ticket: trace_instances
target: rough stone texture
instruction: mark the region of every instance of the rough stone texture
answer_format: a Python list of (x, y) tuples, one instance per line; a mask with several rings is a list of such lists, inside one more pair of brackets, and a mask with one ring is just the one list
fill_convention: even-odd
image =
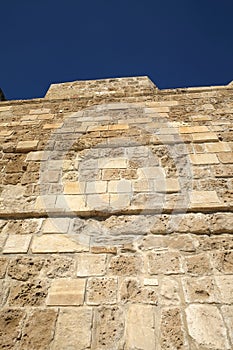
[(30, 349), (41, 350), (50, 349), (50, 345), (53, 339), (54, 335), (55, 324), (57, 316), (57, 312), (53, 310), (36, 310), (31, 313), (27, 319), (23, 330), (22, 339), (19, 346), (23, 349)]
[(101, 350), (183, 349), (192, 350), (229, 350), (233, 348), (233, 190), (232, 131), (233, 109), (233, 86), (160, 90), (146, 77), (125, 78), (55, 84), (51, 86), (45, 98), (22, 101), (0, 101), (0, 349)]
[(186, 310), (186, 314), (187, 318), (189, 333), (192, 338), (193, 338), (194, 342), (197, 347), (203, 347), (213, 349), (230, 349), (230, 346), (227, 337), (226, 329), (224, 325), (223, 319), (217, 307), (210, 305), (189, 305)]
[(71, 349), (77, 349), (84, 350), (90, 347), (91, 341), (92, 314), (91, 308), (83, 307), (77, 309), (61, 309), (58, 317), (56, 330), (54, 342), (52, 344), (51, 349), (55, 350), (58, 349), (64, 350)]

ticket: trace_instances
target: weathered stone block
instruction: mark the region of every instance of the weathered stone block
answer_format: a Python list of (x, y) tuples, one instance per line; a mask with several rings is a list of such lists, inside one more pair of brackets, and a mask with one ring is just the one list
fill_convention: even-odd
[(117, 293), (117, 280), (116, 278), (106, 277), (94, 277), (88, 279), (87, 288), (87, 304), (89, 305), (110, 304), (114, 304), (116, 303)]
[(220, 312), (216, 306), (210, 305), (189, 305), (186, 309), (186, 314), (188, 325), (189, 334), (193, 340), (196, 347), (201, 348), (201, 347), (209, 349), (230, 349), (229, 343), (227, 339), (226, 327), (225, 326)]
[(0, 348), (3, 349), (14, 349), (18, 347), (20, 337), (21, 333), (21, 328), (23, 324), (23, 320), (25, 316), (25, 311), (21, 310), (7, 309), (5, 309), (0, 311), (0, 330), (1, 328), (0, 337)]
[(44, 309), (42, 310), (36, 310), (31, 313), (27, 319), (24, 329), (23, 328), (22, 338), (20, 342), (20, 346), (22, 349), (45, 350), (49, 350), (52, 341), (54, 336), (54, 332), (57, 315), (57, 312), (53, 310), (48, 310)]
[(92, 314), (92, 309), (87, 307), (80, 307), (76, 309), (61, 309), (57, 322), (55, 338), (51, 346), (51, 350), (60, 350), (75, 349), (84, 350), (90, 348), (91, 340)]
[(160, 330), (161, 334), (160, 339), (161, 349), (185, 349), (189, 350), (184, 329), (184, 326), (182, 320), (181, 310), (176, 307), (168, 307), (163, 309), (162, 308), (161, 321)]
[(120, 255), (111, 258), (109, 266), (109, 269), (113, 275), (128, 276), (136, 275), (140, 274), (142, 270), (142, 265), (143, 263), (141, 257), (136, 255), (131, 255), (123, 254), (125, 255)]
[(95, 309), (93, 324), (93, 340), (92, 345), (93, 349), (114, 350), (118, 348), (123, 348), (124, 320), (124, 313), (120, 307), (99, 307)]
[(206, 276), (204, 277), (186, 277), (182, 279), (183, 288), (186, 302), (212, 303), (219, 303), (220, 301), (220, 295), (214, 279), (213, 277)]
[(148, 255), (149, 271), (150, 274), (156, 274), (154, 275), (161, 274), (174, 274), (183, 273), (183, 271), (181, 263), (181, 257), (179, 253), (171, 252), (155, 252), (153, 253), (149, 253)]

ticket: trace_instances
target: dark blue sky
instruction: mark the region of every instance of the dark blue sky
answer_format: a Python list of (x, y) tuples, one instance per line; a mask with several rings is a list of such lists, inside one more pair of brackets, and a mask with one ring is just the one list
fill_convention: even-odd
[(149, 75), (159, 88), (226, 84), (233, 79), (233, 0), (227, 0), (109, 0), (33, 0), (9, 0), (0, 2), (1, 39), (0, 44), (0, 86), (8, 99), (43, 97), (51, 82), (61, 82), (79, 80), (126, 76)]

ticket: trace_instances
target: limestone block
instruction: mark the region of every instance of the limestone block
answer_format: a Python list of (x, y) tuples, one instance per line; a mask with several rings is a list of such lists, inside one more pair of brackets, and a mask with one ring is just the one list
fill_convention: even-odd
[(86, 185), (85, 193), (89, 194), (90, 193), (95, 194), (102, 193), (106, 193), (107, 191), (107, 181), (93, 181), (91, 182), (87, 182)]
[(85, 193), (85, 189), (86, 183), (84, 182), (80, 182), (77, 181), (73, 182), (65, 182), (64, 187), (64, 194), (83, 194)]
[(200, 153), (198, 154), (191, 154), (189, 155), (191, 163), (195, 165), (202, 165), (213, 164), (217, 164), (220, 162), (215, 154), (207, 153), (200, 154)]
[(112, 211), (127, 208), (130, 204), (130, 200), (131, 196), (128, 194), (122, 193), (118, 193), (116, 194), (110, 194), (110, 203), (109, 205)]
[(65, 279), (58, 279), (53, 281), (50, 288), (48, 293), (48, 297), (46, 303), (49, 306), (73, 306), (82, 305), (84, 301), (84, 297), (86, 281), (85, 279), (67, 279), (63, 278)]
[(216, 270), (222, 273), (229, 273), (233, 274), (233, 250), (229, 250), (231, 251), (215, 251), (211, 252), (212, 260), (213, 265)]
[(49, 349), (51, 343), (53, 339), (54, 333), (55, 324), (57, 316), (57, 312), (54, 310), (47, 310), (44, 309), (40, 310), (34, 310), (29, 316), (26, 323), (22, 334), (22, 338), (20, 342), (20, 347), (23, 349), (40, 349), (42, 350)]
[(92, 347), (93, 349), (110, 350), (123, 349), (124, 322), (124, 314), (122, 310), (119, 306), (107, 307), (106, 306), (95, 308), (93, 324), (93, 334)]
[(4, 278), (6, 270), (8, 263), (8, 259), (4, 257), (0, 257), (0, 279), (3, 278)]
[(214, 278), (209, 276), (206, 276), (202, 277), (186, 277), (182, 279), (182, 283), (186, 302), (212, 303), (219, 303), (220, 301), (220, 295), (214, 279)]
[(113, 180), (108, 182), (108, 192), (113, 193), (131, 193), (132, 189), (131, 188), (131, 181), (129, 180), (122, 179), (118, 181), (117, 180)]
[(233, 153), (231, 152), (227, 152), (223, 153), (219, 153), (218, 155), (218, 159), (219, 157), (220, 162), (224, 164), (233, 163)]
[(168, 277), (163, 277), (161, 281), (160, 282), (160, 290), (159, 303), (164, 306), (180, 305), (180, 289), (178, 281), (170, 276)]
[(10, 235), (7, 239), (7, 240), (3, 249), (3, 252), (4, 254), (27, 253), (27, 250), (28, 251), (31, 239), (31, 235)]
[(75, 309), (61, 309), (57, 322), (56, 329), (55, 338), (51, 346), (51, 350), (62, 350), (75, 349), (84, 350), (90, 347), (91, 341), (92, 314), (92, 309), (87, 307), (80, 307)]
[(56, 204), (56, 208), (62, 209), (65, 211), (72, 211), (76, 213), (81, 213), (84, 211), (88, 211), (86, 205), (86, 200), (85, 195), (81, 195), (77, 194), (78, 195), (58, 195), (57, 197)]
[(106, 277), (93, 277), (88, 279), (87, 288), (87, 304), (89, 305), (110, 304), (114, 304), (116, 303), (117, 293), (117, 280), (116, 278)]
[(127, 312), (126, 323), (126, 336), (125, 349), (128, 350), (135, 349), (148, 350), (152, 350), (156, 349), (158, 342), (155, 332), (156, 308), (152, 306), (146, 306), (140, 305), (134, 304), (136, 305), (130, 305)]
[(105, 274), (106, 270), (106, 254), (87, 254), (83, 255), (78, 255), (77, 260), (77, 276), (81, 277), (86, 276), (101, 276)]
[(217, 195), (216, 191), (192, 191), (190, 194), (190, 206), (193, 207), (208, 208), (206, 207), (212, 208), (210, 207), (220, 206), (221, 204), (221, 203)]
[(179, 132), (182, 134), (191, 133), (189, 134), (198, 133), (204, 133), (209, 131), (208, 127), (206, 126), (183, 126), (179, 128)]
[(221, 310), (222, 312), (223, 317), (226, 325), (227, 326), (229, 335), (232, 343), (233, 343), (233, 311), (233, 305), (229, 306), (222, 306)]
[(16, 150), (18, 152), (27, 152), (36, 150), (39, 142), (38, 140), (33, 140), (35, 141), (21, 141), (17, 143)]
[(218, 142), (214, 143), (208, 143), (205, 145), (206, 151), (212, 153), (227, 152), (231, 151), (231, 149), (228, 143), (226, 142)]
[(166, 106), (157, 106), (159, 107), (144, 108), (144, 111), (146, 114), (167, 113), (170, 111), (170, 108)]
[(36, 236), (33, 238), (32, 247), (32, 252), (35, 253), (71, 253), (84, 251), (88, 251), (88, 244), (86, 245), (79, 244), (70, 234), (70, 236), (63, 234), (45, 234), (47, 235), (40, 236)]
[(202, 275), (211, 274), (212, 272), (212, 268), (210, 264), (209, 256), (205, 253), (206, 254), (203, 253), (199, 254), (186, 256), (184, 257), (185, 261), (185, 269), (187, 272), (188, 273), (192, 275)]
[(183, 271), (181, 263), (181, 257), (179, 253), (173, 252), (165, 252), (161, 251), (161, 252), (152, 252), (148, 254), (149, 273), (152, 274), (174, 274), (183, 273)]
[(43, 129), (47, 130), (48, 129), (58, 129), (62, 127), (63, 125), (63, 123), (53, 123), (49, 124), (45, 124), (43, 127)]
[(46, 281), (33, 279), (33, 280), (25, 282), (13, 281), (10, 286), (10, 292), (8, 298), (8, 305), (14, 307), (18, 307), (39, 306), (43, 306), (45, 305), (45, 301), (47, 294), (48, 286)]
[(176, 307), (167, 307), (162, 309), (160, 329), (161, 334), (160, 339), (161, 349), (165, 350), (170, 349), (185, 349), (189, 350), (182, 320), (181, 310)]
[(0, 348), (3, 349), (13, 349), (17, 347), (18, 347), (18, 343), (21, 333), (21, 328), (23, 324), (23, 320), (25, 316), (25, 311), (17, 309), (16, 310), (8, 309), (2, 309), (0, 312), (0, 327), (1, 331), (0, 344)]
[(29, 114), (45, 114), (50, 113), (50, 109), (46, 108), (40, 108), (36, 109), (31, 109), (29, 112)]
[(195, 142), (199, 143), (200, 142), (202, 143), (207, 142), (211, 142), (215, 141), (215, 142), (219, 141), (218, 137), (215, 133), (211, 132), (203, 132), (201, 133), (193, 133), (192, 136), (194, 144)]
[(142, 267), (143, 264), (141, 256), (137, 255), (122, 254), (111, 258), (109, 265), (109, 271), (111, 271), (111, 274), (121, 276), (131, 276), (140, 274), (142, 270), (143, 266)]
[(43, 223), (42, 230), (40, 230), (44, 233), (66, 233), (68, 230), (70, 224), (70, 220), (71, 219), (63, 217), (65, 218), (50, 218), (46, 219)]
[(158, 303), (159, 296), (158, 285), (158, 280), (154, 278), (152, 282), (151, 280), (153, 279), (141, 279), (130, 277), (129, 278), (125, 278), (122, 280), (121, 278), (120, 291), (119, 293), (120, 297), (120, 301), (123, 303), (139, 303), (144, 304), (157, 305)]
[(11, 259), (9, 263), (7, 274), (13, 279), (19, 280), (22, 281), (26, 281), (33, 278), (38, 277), (39, 274), (42, 268), (44, 263), (44, 259), (37, 257), (21, 256), (17, 256), (19, 257), (13, 258)]
[(232, 304), (233, 302), (233, 275), (227, 275), (223, 276), (219, 275), (216, 275), (215, 278), (217, 286), (220, 292), (221, 298), (221, 302), (227, 304)]
[(221, 315), (217, 307), (212, 305), (189, 305), (186, 309), (186, 314), (188, 326), (189, 334), (193, 340), (196, 347), (204, 347), (210, 349), (215, 349), (221, 350), (230, 349), (229, 342), (228, 344), (226, 329)]
[(104, 159), (100, 159), (98, 163), (98, 168), (103, 169), (122, 169), (127, 168), (127, 159), (125, 158), (106, 158)]
[(227, 213), (214, 213), (211, 218), (210, 223), (210, 229), (211, 233), (217, 234), (232, 233), (233, 231), (233, 213), (229, 213), (231, 212)]

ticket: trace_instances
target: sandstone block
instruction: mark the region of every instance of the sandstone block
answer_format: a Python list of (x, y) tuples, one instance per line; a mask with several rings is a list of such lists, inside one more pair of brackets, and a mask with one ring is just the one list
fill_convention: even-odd
[(188, 133), (192, 134), (195, 133), (204, 133), (209, 131), (208, 127), (206, 126), (183, 126), (179, 128), (179, 131), (182, 135), (184, 132), (184, 134)]
[(31, 239), (31, 235), (10, 235), (7, 239), (7, 240), (3, 249), (3, 253), (6, 254), (25, 253), (28, 251)]
[(220, 162), (215, 154), (206, 153), (200, 154), (200, 153), (198, 154), (190, 154), (190, 159), (192, 164), (197, 165), (215, 164), (217, 164)]
[(189, 305), (186, 309), (186, 314), (188, 326), (189, 333), (194, 342), (195, 346), (199, 348), (201, 347), (211, 349), (230, 349), (230, 347), (227, 338), (226, 330), (221, 314), (216, 306), (208, 305)]
[(183, 270), (181, 264), (181, 258), (179, 253), (173, 252), (154, 252), (148, 254), (149, 272), (151, 274), (172, 274), (183, 273)]
[(213, 265), (215, 268), (217, 270), (222, 273), (229, 273), (233, 274), (233, 250), (229, 250), (231, 251), (215, 251), (211, 252)]
[(112, 307), (101, 307), (95, 308), (94, 318), (93, 323), (93, 338), (92, 345), (93, 349), (109, 350), (122, 349), (123, 347), (124, 323), (124, 314), (121, 308), (117, 306)]
[(31, 281), (23, 282), (15, 281), (11, 283), (10, 288), (10, 292), (8, 298), (8, 305), (13, 307), (44, 306), (47, 293), (48, 286), (46, 281), (43, 281), (34, 279)]
[(111, 258), (109, 265), (109, 272), (110, 270), (112, 275), (128, 276), (137, 275), (141, 273), (142, 269), (142, 264), (143, 264), (142, 260), (140, 256), (124, 254), (123, 255), (119, 255)]
[(202, 275), (211, 274), (212, 270), (209, 258), (207, 254), (201, 254), (203, 253), (194, 255), (186, 256), (185, 257), (185, 268), (187, 272), (188, 273), (192, 275)]
[(230, 306), (222, 306), (221, 310), (222, 312), (223, 317), (226, 325), (227, 326), (229, 335), (232, 343), (233, 343), (233, 331), (232, 333), (233, 327), (233, 307), (232, 305)]
[(84, 350), (90, 348), (91, 340), (92, 314), (92, 309), (87, 307), (80, 307), (76, 309), (61, 309), (58, 319), (57, 324), (55, 338), (51, 346), (51, 350), (62, 350), (75, 349)]
[(162, 310), (161, 318), (160, 333), (161, 331), (160, 341), (161, 345), (161, 349), (165, 350), (168, 349), (188, 349), (186, 337), (182, 320), (181, 311), (179, 308), (175, 307), (167, 307)]
[(77, 258), (77, 276), (81, 277), (86, 276), (101, 276), (105, 274), (106, 270), (106, 254), (97, 254), (99, 255), (93, 254), (87, 254), (85, 255), (79, 255)]
[(71, 253), (84, 251), (88, 251), (88, 245), (84, 245), (80, 244), (74, 239), (72, 239), (72, 236), (68, 236), (64, 234), (48, 234), (41, 236), (37, 236), (33, 238), (32, 247), (32, 252), (35, 253)]
[(136, 305), (130, 305), (127, 312), (126, 323), (126, 344), (125, 349), (129, 350), (133, 349), (152, 350), (156, 349), (156, 345), (158, 344), (158, 340), (155, 333), (156, 308), (152, 306), (144, 306), (134, 304)]
[(23, 319), (25, 316), (25, 312), (21, 310), (6, 309), (0, 311), (0, 327), (1, 331), (0, 342), (0, 348), (3, 349), (13, 349), (19, 346), (18, 345), (18, 344), (21, 332), (21, 328), (23, 324)]
[(155, 281), (148, 281), (151, 279), (143, 279), (145, 280), (129, 277), (131, 278), (124, 278), (120, 286), (120, 298), (121, 302), (126, 303), (136, 303), (145, 304), (156, 305), (158, 304), (159, 294), (158, 287), (158, 283), (159, 282), (154, 279), (153, 280)]
[(85, 193), (89, 194), (90, 193), (95, 194), (102, 193), (106, 193), (107, 191), (107, 181), (93, 181), (91, 182), (87, 182), (86, 185)]
[(228, 152), (224, 153), (220, 153), (219, 152), (218, 157), (221, 163), (226, 164), (228, 164), (233, 163), (233, 153), (231, 152)]
[(86, 281), (85, 279), (58, 279), (53, 281), (50, 288), (48, 293), (48, 297), (46, 303), (49, 306), (73, 306), (82, 305), (84, 301), (84, 297)]
[(192, 136), (194, 144), (195, 142), (199, 143), (210, 142), (216, 141), (215, 142), (219, 141), (218, 137), (215, 133), (211, 132), (203, 132), (199, 133), (193, 133)]
[(115, 193), (131, 193), (132, 189), (131, 188), (131, 181), (129, 180), (122, 179), (118, 181), (117, 180), (113, 180), (108, 182), (108, 192)]
[(42, 231), (44, 233), (66, 233), (68, 230), (70, 224), (70, 220), (69, 219), (64, 217), (65, 218), (51, 218), (47, 219), (43, 222)]
[(159, 303), (164, 306), (172, 306), (179, 305), (180, 303), (180, 289), (178, 281), (170, 276), (168, 277), (163, 277), (159, 284), (161, 285), (160, 292)]
[(35, 141), (21, 141), (17, 143), (16, 150), (18, 152), (27, 152), (36, 150), (39, 142), (38, 140), (33, 140)]
[(217, 286), (220, 292), (221, 298), (221, 302), (227, 304), (232, 304), (233, 302), (233, 275), (224, 275), (226, 276), (216, 275), (215, 278)]
[(208, 276), (209, 277), (205, 276), (206, 277), (186, 277), (182, 279), (183, 288), (186, 302), (190, 302), (209, 303), (219, 303), (220, 301), (220, 295), (216, 285), (215, 281), (212, 277)]
[(28, 318), (22, 333), (22, 338), (20, 342), (20, 347), (23, 349), (46, 350), (50, 350), (50, 345), (53, 339), (54, 333), (55, 324), (57, 315), (57, 312), (53, 310), (48, 310), (42, 309), (44, 310), (36, 310), (31, 313)]
[(41, 108), (37, 109), (31, 109), (29, 112), (29, 114), (45, 114), (50, 113), (50, 109), (46, 108)]
[(3, 278), (4, 278), (6, 270), (8, 263), (8, 259), (4, 257), (0, 257), (0, 279)]
[(106, 158), (104, 159), (100, 159), (98, 163), (98, 168), (103, 169), (123, 169), (127, 168), (127, 159), (125, 158)]
[(89, 305), (110, 304), (114, 304), (116, 303), (117, 293), (117, 280), (116, 278), (98, 277), (93, 277), (88, 279), (87, 288), (87, 304)]
[(212, 153), (227, 152), (231, 151), (231, 149), (228, 143), (226, 142), (217, 142), (215, 143), (208, 143), (205, 145), (206, 149), (206, 151)]

